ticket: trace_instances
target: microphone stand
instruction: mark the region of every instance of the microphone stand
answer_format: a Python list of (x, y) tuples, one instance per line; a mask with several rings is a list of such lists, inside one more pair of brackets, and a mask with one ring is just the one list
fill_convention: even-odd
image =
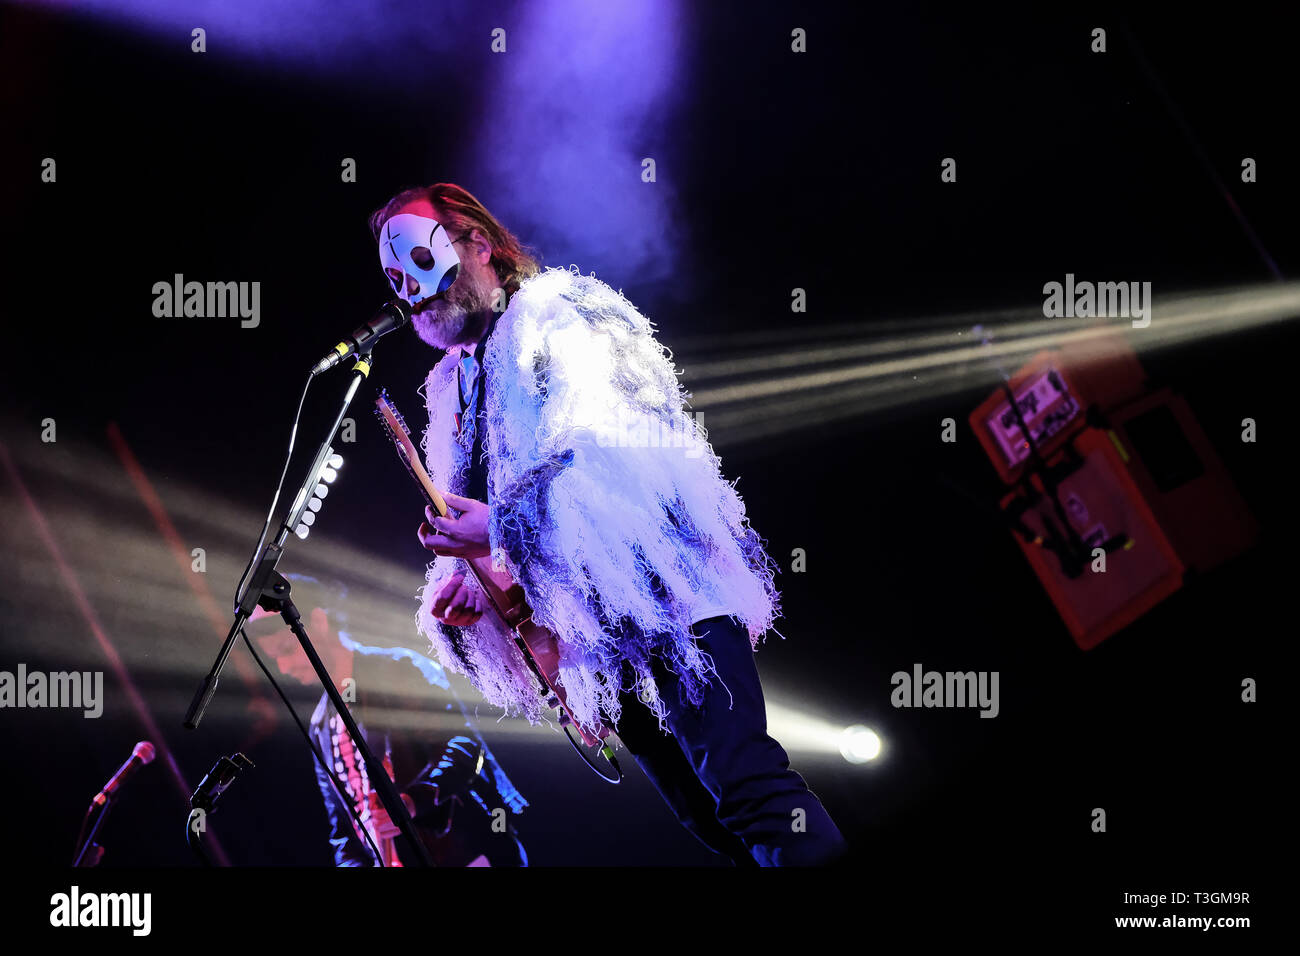
[[(104, 854), (103, 847), (94, 842), (99, 829), (106, 819), (114, 804), (111, 795), (104, 803), (96, 815), (95, 822), (78, 846), (72, 867), (94, 867), (100, 862)], [(95, 810), (96, 805), (92, 804), (91, 810)]]
[(206, 831), (206, 818), (215, 812), (221, 796), (234, 782), (241, 771), (255, 766), (251, 760), (241, 753), (236, 753), (230, 757), (221, 757), (200, 783), (190, 800), (191, 811), (186, 821), (186, 841), (201, 863), (208, 868), (214, 865), (202, 842), (202, 836)]
[(299, 641), (366, 766), (371, 769), (371, 780), (386, 811), (410, 844), (420, 865), (433, 866), (415, 831), (413, 822), (393, 782), (382, 769), (310, 641), (299, 614), (290, 597), (290, 583), (276, 570), (288, 536), (298, 525), (332, 451), (331, 445), (361, 382), (369, 375), (372, 341), (357, 353), (351, 381), (330, 431), (321, 444), (312, 466), (273, 542), (266, 545), (251, 563), (252, 573), (236, 600), (235, 619), (210, 671), (196, 693), (183, 722), (185, 729), (196, 729), (215, 693), (221, 672), (240, 632), (257, 606), (269, 611), (279, 612)]

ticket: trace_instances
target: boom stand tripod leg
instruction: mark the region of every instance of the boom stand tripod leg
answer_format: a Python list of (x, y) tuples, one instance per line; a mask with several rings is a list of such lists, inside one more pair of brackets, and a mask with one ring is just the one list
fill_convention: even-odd
[(291, 584), (277, 571), (272, 574), (272, 585), (259, 601), (260, 606), (269, 611), (279, 612), (297, 638), (367, 768), (381, 768), (380, 770), (369, 770), (369, 777), (390, 817), (411, 844), (424, 865), (432, 865), (414, 831), (413, 823), (392, 779), (384, 772), (376, 759), (335, 684), (314, 648), (302, 623), (300, 614), (290, 597)]

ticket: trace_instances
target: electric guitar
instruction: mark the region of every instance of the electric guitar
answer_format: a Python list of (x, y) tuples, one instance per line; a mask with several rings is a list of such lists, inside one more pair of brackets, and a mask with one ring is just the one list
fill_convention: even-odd
[[(372, 822), (368, 828), (378, 847), (382, 857), (382, 867), (403, 867), (397, 848), (395, 837), (397, 828), (390, 823), (387, 829), (376, 827), (373, 822), (377, 813), (383, 807), (377, 793), (373, 789), (366, 794)], [(383, 761), (383, 769), (395, 783), (395, 778), (391, 753), (385, 753)]]
[[(605, 741), (611, 730), (599, 724), (594, 733), (580, 725), (574, 717), (559, 677), (559, 651), (555, 634), (533, 621), (523, 590), (508, 573), (493, 570), (490, 555), (463, 560), (470, 568), (490, 606), (490, 610), (515, 636), (516, 642), (540, 683), (540, 692), (546, 696), (548, 706), (558, 709), (560, 725), (567, 727), (572, 726), (587, 747), (600, 747), (602, 755), (612, 758), (612, 749)], [(388, 397), (386, 389), (381, 389), (376, 401), (376, 413), (404, 465), (419, 487), (425, 500), (439, 516), (448, 517), (448, 506), (426, 471), (402, 417)]]

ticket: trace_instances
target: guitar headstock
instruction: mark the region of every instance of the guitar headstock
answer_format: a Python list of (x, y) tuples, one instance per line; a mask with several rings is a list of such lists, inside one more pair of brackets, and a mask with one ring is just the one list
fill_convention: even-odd
[(447, 506), (439, 491), (433, 485), (420, 461), (420, 453), (407, 428), (404, 420), (390, 399), (386, 389), (380, 389), (375, 401), (375, 412), (386, 434), (393, 444), (403, 464), (419, 486), (426, 500), (438, 514), (447, 515)]
[(396, 437), (391, 435), (393, 423), (408, 437), (410, 433), (403, 416), (392, 402), (385, 387), (380, 389), (376, 402), (376, 413), (380, 420), (390, 432), (390, 437)]

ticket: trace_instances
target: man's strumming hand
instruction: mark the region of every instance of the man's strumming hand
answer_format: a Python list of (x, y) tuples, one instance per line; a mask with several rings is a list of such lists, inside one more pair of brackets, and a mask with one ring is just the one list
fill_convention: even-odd
[(474, 624), (488, 608), (487, 600), (481, 591), (472, 589), (464, 583), (464, 574), (456, 574), (446, 581), (435, 596), (431, 610), (434, 617), (445, 624), (453, 626), (464, 627)]

